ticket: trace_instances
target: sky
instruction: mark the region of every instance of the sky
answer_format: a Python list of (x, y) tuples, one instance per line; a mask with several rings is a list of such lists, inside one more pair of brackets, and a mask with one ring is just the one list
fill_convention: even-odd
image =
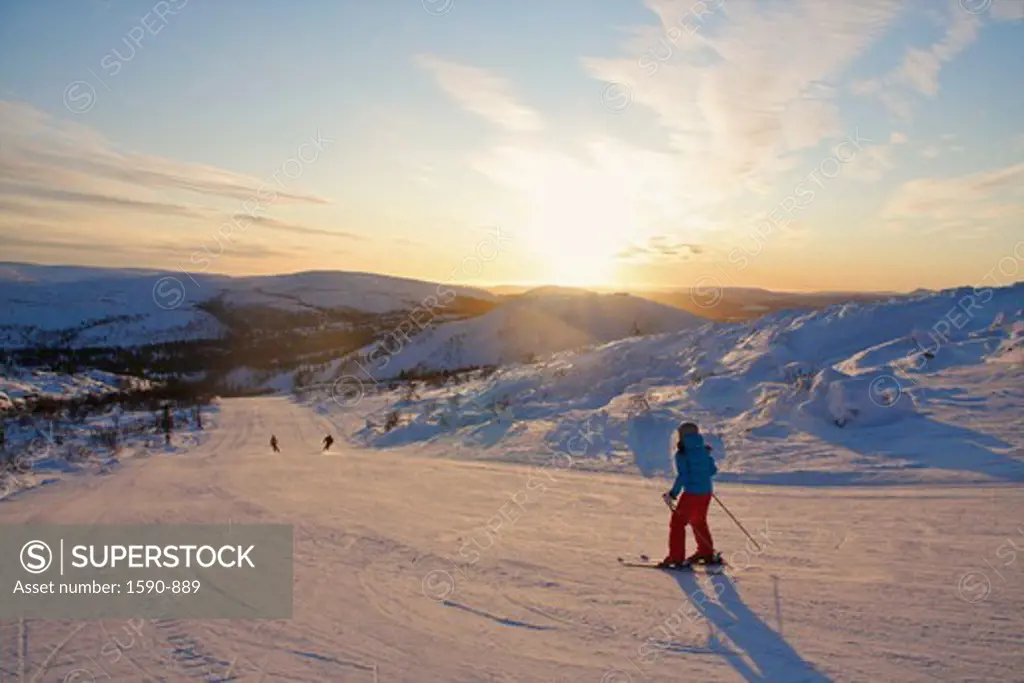
[(362, 271), (472, 285), (545, 284), (620, 287), (758, 286), (772, 289), (897, 291), (1024, 281), (1024, 0), (588, 0), (317, 2), (160, 0), (0, 1), (0, 260), (64, 264), (148, 267), (195, 273), (264, 274), (324, 269)]

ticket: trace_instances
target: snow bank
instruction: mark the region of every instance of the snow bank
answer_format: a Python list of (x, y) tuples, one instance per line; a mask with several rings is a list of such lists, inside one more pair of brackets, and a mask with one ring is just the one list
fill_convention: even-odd
[(661, 475), (671, 475), (673, 471), (672, 452), (672, 438), (679, 423), (677, 417), (669, 411), (653, 411), (635, 417), (629, 424), (627, 444), (631, 451), (637, 468), (643, 476), (650, 477)]
[(1007, 336), (989, 356), (988, 360), (992, 362), (1012, 364), (1018, 366), (1024, 364), (1024, 321), (1017, 321), (1009, 328)]
[(810, 398), (798, 406), (798, 414), (827, 422), (839, 427), (870, 427), (891, 424), (915, 417), (917, 413), (913, 398), (903, 390), (891, 372), (879, 371), (850, 376), (832, 369), (827, 369), (818, 374), (810, 390)]

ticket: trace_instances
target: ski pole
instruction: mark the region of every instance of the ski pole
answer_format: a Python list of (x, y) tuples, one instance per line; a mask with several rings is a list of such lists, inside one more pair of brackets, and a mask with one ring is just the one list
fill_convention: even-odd
[(712, 496), (715, 500), (753, 543), (759, 552), (761, 551), (761, 547), (757, 542), (725, 505), (717, 496), (716, 494), (712, 494)]

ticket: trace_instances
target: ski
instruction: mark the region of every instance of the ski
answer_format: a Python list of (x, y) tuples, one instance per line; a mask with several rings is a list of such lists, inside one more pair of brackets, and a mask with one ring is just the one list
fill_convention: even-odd
[(677, 571), (694, 573), (698, 570), (703, 570), (704, 573), (713, 574), (723, 573), (730, 566), (723, 561), (718, 563), (704, 564), (700, 563), (686, 564), (669, 567), (663, 567), (657, 562), (652, 560), (645, 555), (641, 555), (638, 559), (630, 559), (619, 557), (618, 561), (622, 567), (641, 568), (655, 569), (665, 571)]

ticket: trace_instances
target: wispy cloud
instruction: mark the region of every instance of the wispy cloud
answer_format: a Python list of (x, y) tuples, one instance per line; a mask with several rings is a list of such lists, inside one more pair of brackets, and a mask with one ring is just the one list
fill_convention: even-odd
[(465, 109), (482, 117), (493, 123), (511, 131), (526, 132), (540, 130), (543, 126), (543, 119), (537, 111), (518, 102), (509, 84), (502, 78), (484, 69), (460, 64), (429, 55), (418, 55), (414, 61), (434, 77), (440, 87)]
[(920, 223), (932, 231), (961, 229), (965, 228), (973, 231), (994, 225), (1024, 220), (1024, 162), (998, 169), (951, 178), (929, 178), (912, 180), (901, 185), (883, 209), (882, 217), (897, 224)]
[(153, 216), (183, 217), (212, 225), (233, 221), (237, 225), (257, 226), (273, 230), (298, 234), (353, 240), (364, 240), (362, 236), (349, 232), (316, 228), (267, 216), (244, 214), (239, 213), (232, 215), (206, 207), (151, 201), (86, 192), (28, 186), (15, 186), (8, 184), (0, 184), (0, 211), (14, 217), (29, 217), (53, 221), (80, 214), (68, 214), (62, 205), (71, 205), (78, 210), (87, 207), (105, 211), (131, 211)]
[[(680, 153), (685, 174), (700, 185), (699, 196), (722, 199), (727, 189), (742, 190), (760, 186), (792, 166), (792, 153), (843, 135), (834, 85), (844, 68), (880, 36), (900, 11), (899, 3), (881, 0), (852, 3), (828, 3), (811, 0), (767, 5), (749, 0), (730, 0), (686, 41), (689, 48), (672, 52), (653, 74), (643, 69), (645, 54), (613, 59), (585, 59), (584, 66), (594, 78), (628, 87), (635, 103), (651, 110), (669, 133), (669, 145)], [(665, 33), (679, 32), (678, 23), (692, 14), (693, 3), (670, 0), (649, 0), (648, 7), (658, 15)]]
[(902, 63), (892, 78), (895, 82), (912, 87), (922, 94), (932, 98), (939, 93), (939, 74), (943, 65), (951, 61), (977, 39), (980, 22), (978, 17), (965, 11), (956, 0), (950, 0), (950, 18), (944, 37), (939, 41), (925, 49), (909, 48), (906, 52)]
[[(169, 242), (140, 243), (117, 238), (99, 239), (92, 237), (85, 239), (79, 234), (53, 230), (50, 226), (28, 223), (16, 233), (0, 227), (0, 241), (9, 248), (16, 248), (26, 254), (23, 258), (39, 257), (50, 258), (71, 253), (87, 253), (129, 259), (145, 258), (150, 260), (166, 262), (170, 268), (176, 257), (188, 256), (181, 244)], [(242, 260), (256, 260), (281, 256), (281, 250), (276, 247), (254, 243), (238, 246), (237, 255)]]
[[(0, 231), (24, 236), (31, 225), (36, 232), (32, 240), (4, 238), (4, 245), (23, 254), (64, 251), (68, 254), (106, 250), (128, 250), (135, 258), (166, 259), (169, 253), (194, 250), (197, 243), (205, 243), (233, 218), (271, 230), (319, 238), (359, 239), (355, 234), (314, 227), (261, 214), (242, 215), (247, 201), (255, 204), (261, 189), (274, 195), (274, 203), (312, 206), (328, 204), (330, 199), (220, 168), (159, 157), (122, 152), (90, 128), (51, 116), (24, 103), (0, 101)], [(232, 244), (232, 256), (241, 259), (287, 255), (296, 244)], [(95, 231), (90, 240), (80, 240), (70, 226), (79, 231), (86, 225)], [(134, 228), (132, 241), (117, 240), (117, 234)], [(171, 244), (165, 240), (169, 227), (181, 238)], [(197, 196), (197, 202), (181, 201), (180, 196)], [(191, 228), (196, 239), (185, 237)], [(160, 225), (160, 230), (138, 228)], [(221, 208), (234, 204), (235, 212)]]
[[(0, 101), (0, 179), (17, 180), (27, 179), (46, 184), (76, 182), (82, 184), (108, 181), (137, 189), (186, 191), (201, 195), (240, 200), (253, 198), (266, 181), (258, 178), (207, 165), (184, 162), (166, 158), (119, 151), (101, 135), (79, 124), (63, 121), (23, 103)], [(273, 186), (280, 203), (328, 204), (330, 199), (310, 193), (304, 193)]]
[(1024, 3), (1019, 0), (992, 0), (990, 7), (990, 12), (993, 18), (1002, 21), (1024, 21)]
[(238, 221), (247, 221), (255, 225), (275, 230), (300, 234), (319, 236), (351, 240), (362, 240), (366, 238), (354, 233), (342, 231), (336, 231), (310, 227), (295, 223), (264, 216), (256, 216), (245, 214), (236, 214), (233, 218)]
[(201, 207), (136, 199), (90, 192), (33, 186), (21, 186), (8, 183), (0, 185), (0, 195), (6, 194), (34, 200), (45, 203), (56, 202), (103, 209), (116, 209), (138, 211), (154, 215), (177, 216), (200, 219), (209, 219), (212, 215), (210, 211)]
[(648, 263), (659, 261), (673, 261), (688, 260), (695, 255), (703, 254), (707, 249), (702, 245), (682, 242), (670, 235), (653, 235), (645, 242), (630, 245), (616, 255), (620, 260), (633, 262)]
[[(936, 12), (935, 17), (945, 31), (942, 38), (927, 47), (907, 47), (899, 65), (881, 77), (856, 82), (851, 85), (852, 93), (875, 97), (899, 120), (906, 122), (912, 119), (914, 102), (913, 94), (933, 98), (940, 92), (940, 76), (943, 66), (951, 62), (977, 40), (985, 15), (966, 11), (962, 0), (947, 0), (944, 12)], [(990, 17), (996, 21), (1012, 21), (1024, 19), (1024, 3), (1019, 0), (991, 0), (988, 5)], [(985, 5), (980, 3), (973, 3), (982, 9)]]

